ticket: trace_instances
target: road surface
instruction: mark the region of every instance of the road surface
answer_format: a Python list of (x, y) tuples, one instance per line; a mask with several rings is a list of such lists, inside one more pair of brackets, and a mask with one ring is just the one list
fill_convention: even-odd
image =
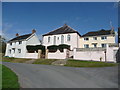
[(3, 64), (10, 68), (18, 75), (20, 86), (23, 88), (118, 88), (118, 67), (113, 67), (95, 68), (81, 68), (67, 67), (61, 66), (43, 65), (32, 64), (16, 63), (5, 62), (1, 63)]

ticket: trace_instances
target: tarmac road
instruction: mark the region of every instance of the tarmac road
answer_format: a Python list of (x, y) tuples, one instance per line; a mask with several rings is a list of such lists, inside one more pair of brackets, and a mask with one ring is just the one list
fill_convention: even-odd
[(44, 65), (31, 64), (17, 63), (4, 62), (1, 64), (3, 64), (8, 67), (12, 69), (18, 76), (20, 85), (23, 88), (118, 88), (118, 67), (111, 67), (93, 68), (82, 68), (66, 67), (62, 66)]

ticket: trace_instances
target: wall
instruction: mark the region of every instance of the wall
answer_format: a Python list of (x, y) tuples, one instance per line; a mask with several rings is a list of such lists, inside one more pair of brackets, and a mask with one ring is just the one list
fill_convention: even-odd
[(61, 52), (58, 50), (55, 52), (54, 53), (50, 52), (48, 54), (48, 59), (66, 59), (66, 49), (64, 49), (64, 52)]
[(26, 45), (40, 45), (40, 42), (36, 34), (35, 33), (27, 39)]
[(107, 35), (106, 34), (107, 38), (106, 40), (101, 40), (101, 36), (96, 36), (97, 37), (97, 40), (93, 40), (93, 37), (96, 37), (94, 36), (88, 37), (90, 39), (87, 41), (84, 40), (85, 37), (80, 37), (80, 48), (84, 48), (84, 44), (89, 44), (89, 47), (93, 47), (93, 44), (91, 43), (97, 43), (97, 47), (101, 47), (101, 44), (104, 44), (115, 43), (115, 36), (111, 35)]
[(105, 55), (104, 51), (76, 51), (76, 49), (74, 49), (74, 54), (73, 58), (75, 59), (82, 60), (87, 60), (100, 61), (101, 56), (102, 57), (102, 61), (105, 61)]
[[(19, 42), (13, 42), (13, 44), (11, 46), (10, 43), (7, 43), (7, 46), (5, 56), (14, 57), (20, 58), (24, 58), (25, 57), (26, 49), (26, 41), (22, 41), (22, 44), (19, 44)], [(21, 49), (21, 53), (18, 53), (18, 49)], [(15, 54), (12, 49), (12, 48), (15, 48)], [(10, 48), (12, 50), (10, 55), (9, 50)]]
[[(80, 38), (78, 34), (76, 33), (69, 33), (67, 34), (63, 34), (53, 35), (43, 36), (43, 45), (47, 46), (54, 45), (54, 41), (54, 36), (56, 36), (56, 44), (55, 45), (57, 45), (61, 44), (61, 36), (63, 35), (64, 37), (64, 43), (62, 44), (66, 44), (71, 46), (71, 50), (73, 50), (73, 48), (79, 48), (80, 44), (79, 46), (79, 38)], [(67, 41), (67, 35), (70, 35), (71, 36), (71, 40), (69, 41)], [(50, 37), (50, 42), (48, 42), (48, 37)], [(58, 40), (58, 38), (59, 38), (59, 39)]]
[[(87, 60), (100, 61), (100, 57), (102, 57), (102, 61), (105, 61), (105, 55), (104, 50), (100, 49), (102, 50), (93, 51), (89, 50), (85, 51), (87, 50), (80, 51), (76, 51), (78, 50), (74, 49), (74, 54), (73, 58), (79, 60)], [(118, 47), (108, 47), (107, 45), (106, 52), (106, 61), (109, 62), (116, 62), (116, 54), (118, 50)]]
[(26, 53), (26, 54), (25, 58), (38, 59), (38, 53)]

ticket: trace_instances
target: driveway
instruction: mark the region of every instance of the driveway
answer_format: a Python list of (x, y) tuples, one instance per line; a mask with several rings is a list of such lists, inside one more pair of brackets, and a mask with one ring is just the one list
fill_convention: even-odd
[(12, 69), (18, 75), (20, 84), (22, 88), (118, 88), (118, 67), (113, 67), (95, 68), (81, 68), (67, 67), (61, 66), (43, 65), (32, 64), (16, 63), (5, 62), (1, 63)]

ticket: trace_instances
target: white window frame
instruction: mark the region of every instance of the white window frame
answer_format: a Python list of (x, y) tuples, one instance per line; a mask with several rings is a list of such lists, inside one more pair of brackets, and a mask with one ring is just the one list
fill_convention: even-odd
[(48, 38), (48, 44), (50, 41), (50, 35)]
[(84, 48), (89, 48), (89, 44), (84, 44)]
[(106, 47), (107, 44), (103, 44), (105, 43), (101, 44), (102, 49), (103, 48)]
[(21, 49), (18, 49), (18, 53), (21, 53)]
[(67, 35), (67, 41), (70, 41), (71, 40), (71, 36), (69, 35)]
[(93, 37), (93, 40), (97, 40), (97, 37)]
[(89, 39), (90, 38), (86, 37), (85, 36), (84, 41), (89, 41)]
[(101, 40), (106, 40), (107, 38), (107, 36), (101, 36)]

